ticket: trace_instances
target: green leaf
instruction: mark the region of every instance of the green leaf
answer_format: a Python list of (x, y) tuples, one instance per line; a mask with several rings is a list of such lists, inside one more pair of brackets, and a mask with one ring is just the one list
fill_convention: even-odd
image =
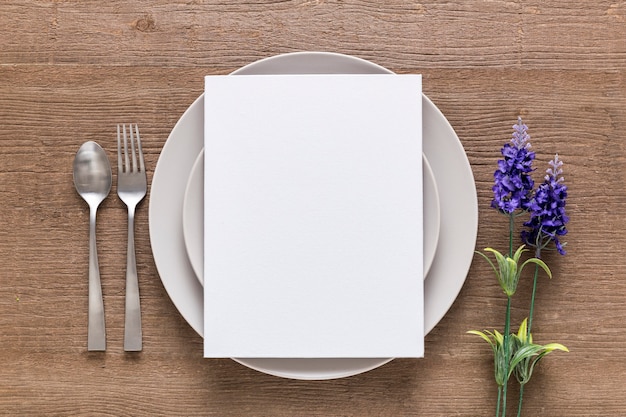
[(569, 349), (563, 345), (558, 343), (550, 343), (543, 346), (548, 352), (550, 352), (556, 350), (564, 351), (565, 352), (569, 352)]
[(525, 245), (521, 245), (516, 251), (514, 254), (513, 258), (516, 264), (518, 263), (522, 253), (527, 251), (527, 249), (525, 249)]
[(504, 336), (496, 330), (494, 328), (494, 331), (493, 336), (496, 341), (497, 344), (499, 345), (503, 345), (504, 341)]
[(486, 255), (481, 252), (477, 251), (474, 252), (479, 255), (480, 255), (490, 264), (496, 275), (498, 275), (498, 271), (494, 264), (493, 263)]
[(535, 264), (539, 266), (545, 271), (549, 278), (552, 278), (552, 274), (549, 268), (541, 259), (537, 258), (530, 258), (523, 263), (520, 269), (520, 271), (527, 265), (525, 264), (531, 263)]
[(518, 330), (517, 337), (518, 339), (524, 343), (528, 340), (527, 335), (527, 318), (525, 318), (522, 322)]
[(556, 350), (569, 351), (564, 345), (557, 343), (551, 343), (544, 345), (540, 345), (532, 343), (532, 334), (527, 334), (527, 324), (525, 319), (520, 326), (518, 334), (511, 334), (514, 341), (515, 351), (511, 359), (509, 377), (512, 370), (518, 382), (522, 385), (526, 384), (531, 378), (534, 368), (541, 359), (546, 355)]
[(491, 338), (486, 335), (488, 334), (482, 333), (484, 332), (473, 330), (467, 331), (468, 334), (478, 335), (479, 336), (490, 344), (492, 348), (494, 347), (494, 343), (491, 339)]

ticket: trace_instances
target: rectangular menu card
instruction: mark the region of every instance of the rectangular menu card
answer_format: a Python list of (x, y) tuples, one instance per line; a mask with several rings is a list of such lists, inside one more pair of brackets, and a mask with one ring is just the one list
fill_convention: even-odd
[(351, 358), (422, 357), (424, 348), (422, 142), (421, 75), (238, 75), (205, 77), (204, 266), (204, 357), (279, 358)]

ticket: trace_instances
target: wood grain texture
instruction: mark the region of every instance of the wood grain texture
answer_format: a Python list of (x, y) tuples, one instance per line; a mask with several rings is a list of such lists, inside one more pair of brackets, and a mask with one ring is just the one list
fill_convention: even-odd
[[(555, 277), (541, 280), (533, 333), (538, 342), (558, 341), (570, 347), (571, 353), (551, 355), (542, 362), (526, 389), (525, 416), (600, 416), (624, 414), (626, 370), (623, 348), (626, 341), (626, 240), (623, 217), (626, 188), (626, 1), (385, 1), (345, 0), (279, 1), (123, 1), (9, 0), (0, 3), (0, 268), (0, 415), (170, 416), (492, 416), (496, 398), (490, 350), (483, 342), (465, 334), (468, 329), (502, 328), (505, 301), (487, 264), (478, 260), (471, 267), (465, 285), (448, 314), (426, 338), (426, 357), (422, 360), (397, 360), (364, 374), (340, 380), (310, 382), (286, 380), (258, 373), (229, 360), (203, 360), (201, 338), (183, 321), (160, 282), (150, 249), (147, 200), (137, 211), (136, 243), (144, 328), (144, 352), (136, 354), (123, 353), (123, 332), (126, 208), (113, 194), (104, 202), (98, 220), (99, 248), (109, 347), (106, 353), (86, 352), (88, 209), (73, 189), (71, 169), (74, 154), (82, 142), (95, 139), (114, 157), (116, 123), (132, 121), (140, 124), (149, 174), (153, 173), (162, 148), (174, 124), (203, 89), (203, 75), (228, 73), (257, 59), (284, 52), (322, 50), (351, 54), (373, 61), (399, 73), (423, 73), (425, 92), (449, 119), (464, 145), (476, 179), (480, 223), (477, 247), (506, 245), (506, 221), (490, 208), (492, 176), (501, 145), (507, 141), (518, 114), (529, 124), (539, 175), (555, 152), (561, 155), (570, 192), (568, 208), (571, 218), (567, 257), (548, 256)], [(524, 280), (512, 306), (516, 323), (526, 315), (530, 284)]]

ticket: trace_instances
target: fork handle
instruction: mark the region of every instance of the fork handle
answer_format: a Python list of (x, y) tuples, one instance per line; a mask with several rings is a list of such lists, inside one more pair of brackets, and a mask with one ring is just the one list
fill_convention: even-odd
[(136, 263), (134, 239), (134, 227), (135, 205), (128, 205), (128, 235), (127, 258), (126, 283), (125, 310), (125, 323), (124, 346), (124, 351), (142, 351), (142, 334), (140, 304), (139, 290)]
[(88, 351), (104, 351), (106, 347), (105, 325), (103, 301), (98, 259), (96, 240), (96, 218), (97, 206), (90, 206), (90, 221), (89, 254), (88, 313)]

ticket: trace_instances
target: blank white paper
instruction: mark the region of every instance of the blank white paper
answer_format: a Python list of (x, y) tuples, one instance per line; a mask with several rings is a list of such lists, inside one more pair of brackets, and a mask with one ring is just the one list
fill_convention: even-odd
[(204, 357), (326, 358), (331, 357), (423, 357), (423, 236), (421, 75), (244, 75), (205, 77), (205, 188)]

